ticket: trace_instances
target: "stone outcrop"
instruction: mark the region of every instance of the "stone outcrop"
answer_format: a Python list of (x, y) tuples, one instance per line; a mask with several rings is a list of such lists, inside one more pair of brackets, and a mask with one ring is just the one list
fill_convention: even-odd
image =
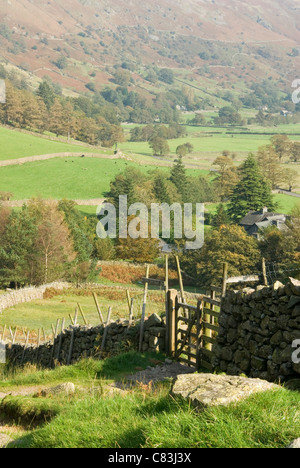
[(259, 378), (270, 381), (285, 380), (299, 376), (300, 366), (293, 358), (295, 351), (294, 345), (296, 340), (300, 340), (300, 282), (291, 277), (286, 286), (277, 281), (272, 287), (258, 286), (255, 290), (248, 288), (238, 291), (228, 291), (223, 302), (222, 310), (219, 320), (220, 329), (216, 344), (213, 349), (214, 354), (213, 363), (214, 369), (232, 375), (245, 374), (250, 377)]
[(187, 375), (179, 375), (174, 384), (171, 393), (174, 396), (180, 396), (188, 400), (194, 406), (200, 408), (214, 406), (225, 406), (229, 404), (237, 402), (253, 394), (276, 389), (281, 387), (274, 384), (258, 379), (252, 379), (243, 377), (209, 374), (189, 374)]

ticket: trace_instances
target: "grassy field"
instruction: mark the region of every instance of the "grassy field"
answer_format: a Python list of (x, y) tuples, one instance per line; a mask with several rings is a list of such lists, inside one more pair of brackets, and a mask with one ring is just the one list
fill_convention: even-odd
[[(132, 164), (137, 166), (143, 171), (147, 171), (157, 166), (165, 170), (174, 164), (177, 146), (189, 141), (194, 145), (194, 152), (185, 158), (188, 175), (204, 175), (208, 174), (216, 157), (225, 150), (236, 153), (235, 164), (239, 165), (249, 153), (270, 142), (271, 135), (259, 134), (265, 132), (277, 132), (290, 129), (290, 133), (300, 133), (300, 125), (283, 126), (276, 128), (251, 127), (248, 134), (238, 134), (239, 129), (231, 129), (229, 134), (225, 128), (201, 127), (187, 126), (187, 137), (173, 140), (169, 140), (170, 150), (170, 155), (162, 158), (153, 158), (149, 144), (145, 142), (135, 143), (128, 141), (129, 132), (132, 125), (125, 125), (126, 142), (118, 144), (121, 149), (132, 158), (131, 162), (121, 159), (116, 160), (84, 158), (60, 158), (0, 168), (1, 179), (0, 190), (12, 192), (17, 200), (38, 196), (45, 198), (62, 199), (60, 198), (81, 199), (101, 198), (109, 188), (110, 181), (128, 165)], [(19, 158), (36, 155), (51, 154), (59, 152), (95, 152), (98, 148), (87, 148), (81, 146), (53, 141), (13, 130), (0, 127), (0, 160)], [(296, 165), (285, 164), (285, 167), (291, 167), (299, 173), (299, 187), (300, 185), (300, 166)], [(107, 149), (107, 154), (113, 152)], [(294, 135), (293, 139), (300, 138)]]
[[(51, 325), (54, 325), (58, 319), (65, 319), (65, 327), (71, 326), (70, 313), (73, 319), (79, 303), (89, 324), (95, 326), (99, 326), (99, 318), (92, 294), (82, 294), (74, 292), (65, 292), (60, 295), (55, 296), (49, 299), (39, 300), (29, 303), (20, 304), (5, 311), (0, 315), (0, 327), (7, 326), (22, 328), (32, 331), (36, 331), (43, 328), (48, 337), (52, 332)], [(124, 290), (116, 290), (108, 288), (104, 290), (97, 290), (98, 301), (104, 316), (106, 318), (108, 308), (112, 306), (112, 320), (116, 320), (119, 318), (128, 318), (129, 314), (125, 285)], [(162, 314), (165, 310), (164, 296), (159, 292), (150, 292), (148, 300), (147, 315), (154, 313)], [(134, 304), (134, 313), (135, 317), (141, 317), (143, 292), (142, 287), (140, 292), (132, 292), (131, 297), (135, 299)], [(78, 324), (84, 324), (84, 321), (79, 312), (78, 317)]]
[[(59, 199), (63, 198), (76, 199), (84, 199), (101, 198), (109, 190), (110, 182), (114, 179), (116, 175), (122, 172), (131, 164), (144, 172), (154, 169), (154, 165), (139, 165), (122, 159), (118, 160), (86, 158), (56, 158), (51, 160), (28, 163), (23, 165), (9, 166), (0, 168), (1, 179), (0, 182), (0, 190), (14, 193), (13, 199), (17, 200), (21, 200), (37, 196), (47, 199)], [(207, 172), (200, 169), (188, 170), (188, 173), (194, 175), (207, 174)], [(169, 170), (165, 168), (161, 170)]]
[(39, 155), (67, 152), (104, 152), (102, 150), (85, 146), (84, 143), (78, 145), (74, 144), (63, 143), (46, 139), (41, 137), (21, 132), (17, 130), (8, 129), (0, 126), (0, 160), (7, 160)]
[(73, 382), (77, 388), (75, 395), (70, 397), (36, 398), (29, 396), (7, 396), (1, 404), (1, 414), (6, 416), (6, 431), (16, 442), (17, 446), (12, 442), (9, 447), (34, 448), (166, 448), (284, 448), (300, 435), (300, 417), (296, 409), (300, 403), (300, 393), (283, 388), (252, 396), (241, 402), (225, 407), (209, 408), (196, 412), (190, 404), (182, 399), (169, 397), (171, 383), (167, 382), (156, 386), (137, 386), (117, 394), (111, 391), (111, 385), (116, 381), (122, 381), (129, 373), (154, 365), (152, 360), (165, 359), (162, 355), (140, 354), (131, 352), (102, 361), (85, 360), (75, 365), (67, 367), (62, 366), (52, 370), (39, 371), (35, 368), (29, 369), (4, 377), (0, 383), (0, 391), (7, 393), (24, 389), (29, 386), (43, 388), (65, 382)]

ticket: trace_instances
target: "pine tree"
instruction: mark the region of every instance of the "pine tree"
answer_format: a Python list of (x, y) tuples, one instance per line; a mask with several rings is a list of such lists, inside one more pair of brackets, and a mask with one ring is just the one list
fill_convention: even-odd
[(37, 91), (37, 95), (43, 100), (48, 110), (51, 108), (55, 100), (55, 95), (52, 89), (48, 83), (44, 81), (45, 82), (40, 83), (39, 87)]
[(180, 155), (179, 158), (175, 160), (175, 164), (172, 169), (171, 172), (170, 180), (176, 187), (179, 193), (181, 194), (183, 201), (187, 201), (186, 200), (188, 185), (188, 181), (185, 167), (183, 163), (182, 158)]
[(268, 181), (264, 178), (260, 171), (258, 164), (253, 154), (250, 154), (240, 169), (241, 176), (240, 180), (234, 189), (230, 198), (230, 202), (228, 212), (233, 221), (238, 221), (244, 217), (249, 211), (258, 211), (265, 207), (267, 207), (270, 212), (276, 209), (276, 204), (274, 203), (270, 185)]
[(170, 204), (170, 197), (168, 193), (164, 176), (160, 173), (158, 173), (155, 178), (153, 184), (153, 191), (156, 198), (160, 203), (166, 203)]

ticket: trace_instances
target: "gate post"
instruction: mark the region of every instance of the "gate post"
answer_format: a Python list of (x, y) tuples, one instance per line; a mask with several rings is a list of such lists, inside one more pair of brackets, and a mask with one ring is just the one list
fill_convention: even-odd
[(166, 325), (167, 329), (166, 338), (166, 351), (169, 356), (174, 356), (176, 349), (176, 330), (177, 326), (176, 321), (176, 306), (177, 290), (172, 289), (167, 292), (167, 306)]

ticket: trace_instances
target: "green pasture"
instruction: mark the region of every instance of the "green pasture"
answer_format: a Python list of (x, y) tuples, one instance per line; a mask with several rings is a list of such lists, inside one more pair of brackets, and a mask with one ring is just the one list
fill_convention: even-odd
[(281, 213), (287, 214), (291, 214), (292, 210), (296, 207), (300, 205), (300, 198), (297, 198), (292, 196), (281, 194), (275, 194), (274, 197), (275, 202), (279, 205), (276, 206), (278, 206), (277, 211)]
[[(193, 153), (199, 155), (202, 153), (213, 152), (211, 153), (220, 152), (227, 150), (232, 152), (243, 153), (256, 152), (260, 146), (267, 145), (270, 141), (270, 135), (232, 134), (228, 134), (224, 133), (220, 134), (205, 133), (196, 127), (192, 127), (193, 131), (190, 131), (187, 137), (170, 140), (168, 141), (171, 154), (175, 155), (177, 146), (190, 142), (194, 147)], [(125, 152), (137, 154), (144, 156), (152, 156), (152, 150), (147, 142), (133, 142), (127, 141), (119, 144), (120, 149)]]
[(82, 145), (65, 143), (49, 140), (45, 138), (21, 132), (17, 130), (8, 129), (0, 126), (0, 160), (8, 160), (40, 155), (49, 154), (68, 152), (90, 152), (99, 152), (101, 151), (95, 147), (96, 148), (86, 147), (83, 142)]
[[(98, 326), (100, 322), (99, 316), (92, 295), (78, 295), (71, 292), (59, 295), (49, 299), (38, 300), (28, 303), (23, 303), (6, 310), (0, 315), (0, 327), (6, 326), (22, 328), (29, 330), (36, 331), (39, 329), (44, 329), (47, 336), (52, 333), (51, 325), (55, 325), (59, 318), (60, 322), (65, 318), (65, 326), (67, 327), (72, 324), (69, 315), (74, 319), (76, 309), (79, 303), (89, 324), (93, 326)], [(112, 307), (112, 319), (116, 320), (120, 318), (129, 318), (129, 310), (125, 288), (124, 290), (109, 294), (101, 294), (101, 290), (97, 291), (98, 301), (105, 320), (108, 312), (108, 308)], [(153, 300), (150, 293), (148, 300), (147, 315), (153, 313), (162, 314), (164, 311), (164, 300), (158, 302), (156, 295)], [(131, 292), (131, 297), (135, 298), (134, 305), (134, 317), (140, 317), (142, 312), (143, 289), (139, 292)], [(78, 316), (78, 323), (84, 326), (84, 320), (79, 311)]]
[[(60, 199), (65, 198), (78, 200), (83, 199), (102, 198), (109, 189), (111, 181), (128, 166), (132, 165), (144, 172), (155, 169), (153, 165), (139, 165), (135, 163), (127, 162), (122, 159), (117, 160), (89, 158), (80, 158), (57, 158), (49, 160), (27, 163), (23, 165), (7, 166), (0, 169), (0, 191), (8, 191), (14, 194), (13, 199), (17, 200), (21, 200), (39, 196), (45, 199)], [(208, 173), (200, 170), (189, 170), (187, 174), (194, 175), (203, 175)]]

